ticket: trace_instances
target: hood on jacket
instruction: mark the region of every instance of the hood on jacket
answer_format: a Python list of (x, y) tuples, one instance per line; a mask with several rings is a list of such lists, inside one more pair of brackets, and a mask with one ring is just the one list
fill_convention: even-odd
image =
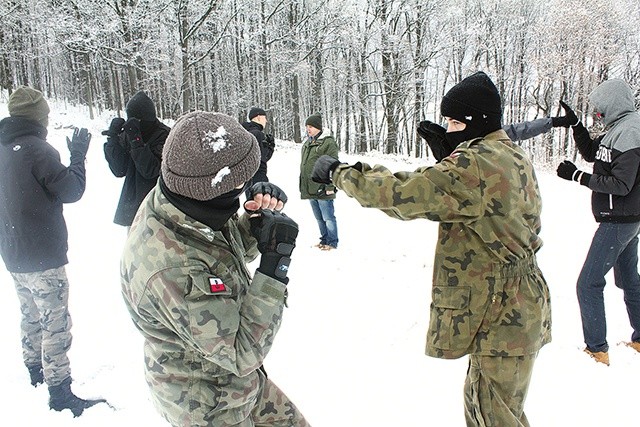
[(600, 83), (589, 95), (589, 100), (596, 113), (600, 113), (603, 117), (604, 124), (608, 126), (623, 116), (631, 112), (635, 112), (635, 101), (633, 92), (629, 85), (624, 81), (620, 79), (611, 79)]
[(30, 135), (37, 137), (44, 140), (47, 135), (47, 129), (37, 121), (18, 116), (16, 117), (6, 117), (0, 121), (0, 143), (5, 144), (10, 144), (18, 137)]

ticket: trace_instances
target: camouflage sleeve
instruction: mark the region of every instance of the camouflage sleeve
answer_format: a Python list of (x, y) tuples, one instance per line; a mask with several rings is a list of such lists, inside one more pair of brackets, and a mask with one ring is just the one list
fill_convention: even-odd
[[(182, 342), (191, 347), (205, 358), (225, 370), (238, 376), (244, 376), (260, 367), (271, 348), (281, 322), (285, 297), (285, 285), (278, 281), (256, 272), (251, 284), (246, 286), (247, 292), (243, 297), (239, 298), (231, 293), (236, 286), (220, 285), (221, 282), (233, 280), (233, 276), (216, 273), (219, 281), (213, 287), (210, 280), (213, 274), (207, 271), (179, 268), (162, 270), (150, 281), (149, 286), (153, 289), (162, 289), (162, 294), (155, 297), (164, 299), (162, 304), (153, 304), (154, 309), (159, 311), (151, 316), (178, 336)], [(187, 282), (188, 286), (182, 286), (179, 282)], [(186, 288), (186, 294), (181, 291)]]
[(351, 197), (355, 198), (362, 206), (380, 209), (389, 216), (403, 220), (423, 218), (441, 222), (466, 222), (476, 220), (483, 212), (481, 191), (477, 165), (474, 156), (465, 150), (456, 150), (453, 154), (434, 166), (420, 168), (413, 172), (398, 172), (394, 174), (381, 165), (370, 166), (363, 163), (361, 169), (342, 165), (333, 173), (334, 184)]
[(257, 241), (250, 231), (250, 227), (249, 216), (246, 212), (239, 216), (238, 224), (238, 228), (240, 232), (241, 237), (243, 246), (245, 251), (245, 262), (249, 263), (256, 259), (259, 254), (257, 247)]

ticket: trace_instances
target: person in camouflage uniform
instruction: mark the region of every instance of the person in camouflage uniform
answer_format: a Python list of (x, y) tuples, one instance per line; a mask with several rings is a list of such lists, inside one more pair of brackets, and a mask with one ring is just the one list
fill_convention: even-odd
[[(250, 427), (254, 426), (303, 427), (309, 425), (291, 401), (267, 376), (262, 366), (281, 324), (287, 293), (287, 271), (298, 230), (296, 223), (281, 212), (287, 197), (275, 184), (261, 182), (251, 187), (252, 199), (245, 203), (246, 212), (238, 217), (239, 198), (260, 164), (260, 152), (256, 139), (231, 117), (218, 113), (194, 112), (181, 116), (171, 131), (164, 146), (160, 180), (142, 204), (131, 227), (121, 261), (122, 294), (133, 321), (145, 339), (144, 350), (146, 377), (156, 409), (174, 426)], [(245, 264), (260, 255), (260, 265), (252, 278)]]
[(363, 163), (347, 166), (327, 157), (320, 158), (314, 167), (313, 178), (323, 182), (330, 181), (365, 207), (376, 208), (393, 217), (403, 220), (424, 219), (440, 222), (434, 262), (431, 310), (425, 354), (433, 357), (451, 359), (469, 355), (469, 368), (464, 388), (465, 416), (468, 426), (528, 426), (524, 405), (535, 359), (540, 348), (551, 340), (550, 292), (536, 261), (536, 253), (541, 246), (540, 229), (541, 199), (533, 167), (523, 151), (508, 138), (501, 126), (501, 103), (497, 90), (487, 75), (479, 71), (463, 80), (446, 94), (442, 101), (441, 112), (448, 122), (447, 139), (457, 148), (435, 166), (420, 168), (413, 172), (391, 173), (387, 168), (377, 165), (373, 167)]
[(71, 320), (68, 308), (69, 286), (65, 267), (67, 263), (68, 233), (63, 213), (63, 204), (76, 202), (84, 195), (86, 182), (85, 159), (91, 137), (86, 129), (75, 129), (72, 139), (67, 141), (71, 164), (67, 167), (60, 162), (60, 154), (46, 141), (50, 107), (40, 91), (24, 86), (14, 90), (9, 99), (8, 106), (10, 117), (0, 120), (0, 220), (4, 226), (0, 230), (0, 251), (4, 262), (14, 281), (21, 309), (21, 331), (23, 359), (30, 375), (31, 384), (36, 387), (46, 381), (50, 397), (49, 406), (58, 412), (69, 408), (75, 416), (81, 415), (85, 409), (105, 400), (83, 400), (74, 395), (70, 387), (72, 382), (70, 364), (67, 354), (72, 343)]

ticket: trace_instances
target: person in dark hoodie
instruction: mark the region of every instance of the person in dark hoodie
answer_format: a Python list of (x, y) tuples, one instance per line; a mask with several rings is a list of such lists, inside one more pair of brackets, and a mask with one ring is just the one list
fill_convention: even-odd
[(573, 127), (573, 137), (580, 154), (586, 161), (594, 163), (592, 173), (579, 170), (575, 164), (566, 160), (557, 167), (557, 175), (564, 179), (578, 182), (592, 191), (591, 205), (595, 220), (599, 223), (577, 282), (577, 293), (581, 313), (586, 353), (598, 362), (609, 365), (608, 344), (603, 292), (606, 283), (605, 276), (613, 267), (615, 284), (623, 290), (626, 307), (632, 329), (631, 341), (625, 343), (636, 351), (640, 352), (640, 276), (638, 272), (638, 236), (640, 228), (640, 115), (635, 111), (634, 93), (627, 83), (619, 79), (611, 79), (600, 84), (589, 94), (589, 101), (599, 119), (603, 120), (606, 132), (593, 140), (582, 123), (578, 121)]
[(256, 107), (250, 109), (248, 116), (248, 121), (242, 123), (242, 126), (255, 137), (260, 148), (260, 164), (255, 174), (252, 178), (250, 184), (254, 184), (260, 182), (269, 182), (267, 174), (267, 163), (271, 158), (274, 152), (275, 145), (274, 139), (272, 135), (264, 132), (267, 121), (267, 116), (264, 109)]
[(49, 107), (41, 92), (22, 85), (10, 95), (8, 106), (10, 116), (0, 121), (0, 220), (3, 225), (0, 229), (0, 251), (6, 267), (14, 281), (22, 312), (21, 329), (23, 356), (33, 387), (46, 382), (50, 394), (49, 407), (57, 411), (69, 408), (75, 416), (82, 415), (83, 410), (105, 400), (84, 400), (74, 395), (70, 387), (72, 381), (68, 353), (72, 341), (70, 315), (68, 309), (69, 285), (65, 269), (67, 263), (68, 235), (63, 212), (63, 204), (79, 201), (85, 190), (85, 158), (91, 137), (86, 128), (75, 129), (71, 140), (67, 139), (71, 164), (67, 167), (61, 163), (59, 153), (46, 142)]
[(159, 121), (156, 115), (154, 102), (142, 91), (138, 91), (128, 102), (125, 108), (127, 116), (127, 120), (117, 117), (112, 120), (108, 130), (101, 132), (108, 137), (104, 146), (105, 157), (113, 174), (117, 177), (125, 177), (114, 219), (114, 223), (125, 226), (130, 226), (142, 201), (157, 182), (160, 171), (163, 145), (171, 129)]

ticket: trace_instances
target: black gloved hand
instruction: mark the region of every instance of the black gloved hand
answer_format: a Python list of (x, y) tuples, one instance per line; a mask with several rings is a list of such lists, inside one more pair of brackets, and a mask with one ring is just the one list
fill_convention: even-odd
[(265, 142), (267, 146), (272, 148), (275, 147), (275, 142), (274, 138), (272, 134), (265, 134)]
[(70, 152), (72, 159), (79, 159), (84, 160), (86, 156), (91, 138), (91, 134), (89, 133), (87, 128), (75, 128), (71, 141), (68, 137), (66, 139), (68, 148)]
[[(281, 188), (274, 184), (269, 182), (257, 182), (250, 187), (247, 193), (247, 201), (253, 200), (257, 194), (270, 195), (272, 199), (276, 199), (280, 201), (284, 204), (289, 200), (286, 194)], [(248, 211), (249, 213), (253, 213), (252, 211)]]
[(551, 118), (553, 127), (563, 127), (568, 128), (576, 125), (579, 123), (579, 119), (573, 110), (567, 104), (560, 100), (560, 104), (565, 111), (565, 115)]
[(566, 160), (558, 165), (557, 170), (557, 175), (562, 178), (567, 180), (579, 182), (582, 185), (588, 186), (591, 174), (585, 172), (578, 169), (575, 164), (567, 160)]
[(258, 250), (262, 253), (260, 265), (257, 270), (268, 276), (278, 280), (284, 283), (288, 283), (287, 273), (291, 261), (290, 257), (295, 247), (295, 243), (298, 233), (298, 224), (281, 212), (269, 210), (262, 210), (259, 215), (250, 217), (250, 229), (252, 234), (256, 239), (258, 243)]
[(125, 132), (128, 138), (131, 145), (142, 145), (142, 137), (141, 133), (140, 120), (134, 117), (132, 117), (125, 122), (123, 126)]
[(122, 132), (125, 121), (123, 118), (117, 117), (113, 119), (112, 120), (107, 131), (105, 130), (100, 134), (111, 137), (116, 137)]
[(451, 147), (446, 138), (446, 129), (438, 124), (426, 120), (420, 122), (417, 131), (418, 135), (424, 139), (431, 150), (432, 154), (438, 163), (444, 158), (450, 155), (456, 147)]
[(312, 181), (319, 183), (327, 184), (331, 184), (332, 180), (331, 176), (333, 172), (341, 162), (333, 157), (326, 155), (321, 155), (317, 160), (314, 165), (311, 177)]

